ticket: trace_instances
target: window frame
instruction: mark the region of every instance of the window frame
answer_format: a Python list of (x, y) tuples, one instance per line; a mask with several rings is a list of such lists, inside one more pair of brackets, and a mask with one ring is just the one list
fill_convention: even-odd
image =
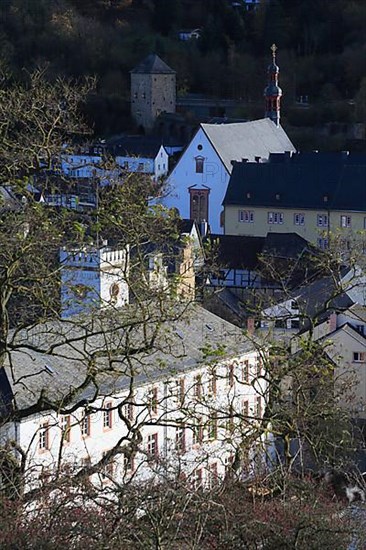
[(133, 422), (134, 420), (135, 415), (134, 412), (134, 403), (131, 401), (127, 403), (125, 403), (124, 408), (124, 414), (127, 419), (129, 422)]
[[(109, 477), (114, 477), (115, 473), (116, 464), (112, 456), (111, 460), (103, 464), (103, 468), (101, 473), (102, 477), (105, 481), (110, 481)], [(102, 459), (106, 456), (109, 451), (109, 450), (102, 452)]]
[(131, 452), (129, 455), (125, 454), (123, 456), (123, 469), (125, 474), (127, 474), (134, 471), (135, 469), (135, 458), (133, 454)]
[(49, 423), (50, 422), (46, 421), (40, 424), (38, 438), (38, 449), (40, 452), (44, 452), (50, 449), (49, 433), (50, 427)]
[(305, 224), (305, 214), (300, 212), (298, 213), (294, 213), (294, 225), (299, 226), (304, 226)]
[(242, 382), (245, 384), (250, 384), (250, 367), (249, 360), (246, 359), (241, 362), (242, 374)]
[(203, 429), (202, 418), (200, 417), (194, 419), (193, 429), (192, 434), (192, 446), (198, 446), (202, 444), (203, 442)]
[(202, 398), (203, 392), (202, 380), (202, 376), (201, 374), (197, 374), (199, 375), (194, 376), (194, 397), (198, 399)]
[(157, 415), (158, 413), (158, 388), (159, 387), (155, 386), (149, 390), (148, 399), (148, 405), (149, 413), (152, 415)]
[(71, 416), (69, 415), (61, 415), (60, 420), (61, 436), (64, 443), (70, 443), (71, 441)]
[(200, 155), (195, 157), (194, 156), (195, 164), (195, 173), (198, 174), (203, 174), (204, 172), (205, 157), (204, 157)]
[(216, 396), (217, 394), (217, 372), (216, 368), (214, 368), (210, 371), (209, 386), (210, 392), (212, 396)]
[(180, 426), (176, 426), (175, 438), (175, 448), (178, 454), (185, 454), (187, 449), (186, 446), (186, 429), (184, 425)]
[(329, 226), (329, 218), (328, 214), (317, 214), (317, 227), (323, 227), (328, 228)]
[(227, 384), (229, 388), (233, 388), (235, 384), (235, 363), (230, 363), (232, 364), (227, 365)]
[(159, 449), (158, 432), (154, 432), (156, 433), (150, 434), (147, 437), (147, 452), (150, 458), (153, 459), (157, 459), (159, 454)]
[(317, 240), (317, 246), (322, 250), (327, 250), (329, 246), (329, 241), (327, 237), (318, 237)]
[(284, 216), (283, 212), (279, 211), (268, 211), (267, 214), (267, 223), (271, 225), (283, 225), (284, 221)]
[(217, 440), (218, 436), (218, 416), (216, 412), (213, 412), (210, 416), (209, 420), (207, 424), (207, 438), (209, 441), (213, 441)]
[(352, 219), (351, 215), (345, 214), (341, 214), (340, 217), (340, 227), (343, 228), (351, 228), (352, 226)]
[(254, 211), (252, 210), (239, 210), (238, 213), (238, 219), (239, 223), (254, 223)]
[(81, 436), (84, 438), (89, 437), (91, 434), (91, 418), (89, 413), (86, 413), (82, 418), (80, 424)]
[(109, 430), (113, 428), (113, 411), (112, 406), (113, 408), (113, 404), (110, 400), (110, 402), (106, 403), (103, 412), (103, 430), (105, 431)]

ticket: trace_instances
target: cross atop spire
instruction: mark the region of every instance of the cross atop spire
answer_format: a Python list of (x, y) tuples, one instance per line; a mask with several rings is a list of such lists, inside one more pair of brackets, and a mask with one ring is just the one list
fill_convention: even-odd
[(282, 91), (278, 84), (279, 68), (276, 63), (276, 53), (278, 48), (274, 43), (270, 48), (272, 55), (272, 63), (268, 67), (267, 72), (268, 78), (268, 82), (264, 92), (265, 100), (265, 116), (271, 119), (278, 127), (280, 122), (280, 100), (282, 95)]

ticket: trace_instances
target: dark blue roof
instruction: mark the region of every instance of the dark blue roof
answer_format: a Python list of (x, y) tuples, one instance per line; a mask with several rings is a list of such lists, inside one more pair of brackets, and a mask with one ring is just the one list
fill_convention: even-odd
[(232, 269), (249, 269), (254, 270), (258, 267), (260, 254), (264, 254), (279, 258), (295, 259), (299, 257), (304, 251), (312, 248), (306, 240), (295, 233), (274, 233), (268, 233), (266, 237), (213, 234), (208, 235), (207, 240), (216, 247), (214, 252), (217, 256), (218, 264), (224, 267)]
[(162, 144), (162, 139), (160, 138), (147, 137), (138, 135), (139, 136), (116, 136), (108, 141), (106, 145), (107, 150), (112, 154), (118, 156), (137, 156), (155, 158)]
[(314, 209), (358, 211), (366, 211), (366, 155), (339, 153), (296, 153), (291, 155), (286, 153), (270, 155), (269, 163), (252, 163), (238, 162), (234, 163), (228, 187), (223, 204), (228, 205), (240, 205), (245, 206)]

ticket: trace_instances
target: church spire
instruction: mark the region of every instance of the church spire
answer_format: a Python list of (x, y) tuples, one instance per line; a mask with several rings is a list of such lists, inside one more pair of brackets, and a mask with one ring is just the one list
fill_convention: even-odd
[(265, 103), (265, 117), (269, 118), (279, 127), (280, 121), (280, 102), (282, 94), (282, 90), (278, 85), (279, 68), (276, 63), (276, 54), (277, 48), (275, 44), (271, 45), (272, 57), (272, 63), (268, 67), (267, 72), (268, 78), (268, 82), (266, 87), (264, 91)]

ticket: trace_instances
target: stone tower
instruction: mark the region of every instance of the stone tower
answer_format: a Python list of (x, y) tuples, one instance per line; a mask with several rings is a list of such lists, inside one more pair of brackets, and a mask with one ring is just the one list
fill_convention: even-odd
[(131, 77), (131, 112), (132, 116), (138, 125), (142, 127), (147, 132), (153, 128), (156, 119), (162, 112), (174, 113), (176, 109), (176, 73), (155, 54), (151, 54), (138, 65), (134, 69), (130, 71)]
[(266, 87), (264, 91), (265, 103), (265, 117), (271, 119), (278, 127), (280, 124), (280, 104), (282, 93), (282, 91), (278, 84), (279, 68), (276, 63), (276, 52), (277, 48), (274, 43), (271, 48), (272, 52), (272, 63), (268, 67), (267, 72), (268, 78), (268, 82)]
[(120, 307), (128, 303), (129, 291), (127, 282), (129, 262), (129, 249), (114, 249), (105, 245), (100, 248), (92, 247), (85, 249), (61, 249), (60, 254), (61, 276), (61, 317), (66, 318), (76, 314), (86, 314), (109, 306)]

